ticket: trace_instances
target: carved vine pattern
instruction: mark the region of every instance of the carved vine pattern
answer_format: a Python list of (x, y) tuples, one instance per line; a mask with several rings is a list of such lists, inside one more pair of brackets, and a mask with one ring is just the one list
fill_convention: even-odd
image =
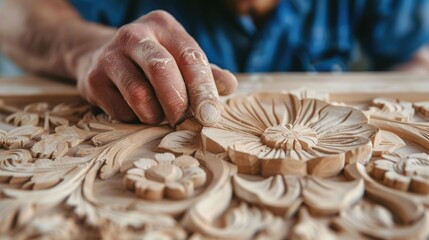
[(255, 238), (276, 239), (343, 239), (371, 237), (380, 239), (409, 238), (419, 239), (428, 237), (429, 175), (429, 123), (413, 121), (416, 113), (426, 116), (426, 103), (410, 103), (397, 100), (377, 99), (366, 110), (329, 104), (327, 95), (319, 100), (306, 98), (317, 94), (306, 94), (304, 89), (290, 93), (258, 93), (250, 96), (233, 98), (225, 103), (221, 121), (214, 127), (203, 127), (191, 119), (185, 121), (174, 130), (165, 125), (153, 126), (120, 123), (103, 114), (94, 115), (87, 106), (61, 104), (53, 107), (46, 103), (34, 103), (21, 108), (4, 104), (0, 107), (4, 117), (0, 130), (0, 236), (22, 239), (38, 236), (59, 239), (98, 238), (115, 239), (203, 239), (207, 238), (230, 239), (251, 239)]

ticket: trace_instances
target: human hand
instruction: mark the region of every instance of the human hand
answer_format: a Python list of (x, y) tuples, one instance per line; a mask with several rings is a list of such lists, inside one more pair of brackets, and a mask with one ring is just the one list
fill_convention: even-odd
[(232, 93), (237, 88), (237, 80), (231, 73), (209, 63), (204, 53), (195, 41), (171, 15), (163, 11), (154, 11), (118, 29), (115, 34), (108, 36), (100, 46), (88, 51), (79, 58), (77, 65), (78, 91), (91, 103), (100, 106), (103, 110), (116, 119), (129, 122), (139, 119), (143, 123), (153, 124), (162, 121), (165, 117), (172, 127), (185, 117), (189, 108), (199, 122), (204, 125), (211, 125), (217, 122), (220, 115), (221, 106), (219, 100), (219, 94), (224, 95)]

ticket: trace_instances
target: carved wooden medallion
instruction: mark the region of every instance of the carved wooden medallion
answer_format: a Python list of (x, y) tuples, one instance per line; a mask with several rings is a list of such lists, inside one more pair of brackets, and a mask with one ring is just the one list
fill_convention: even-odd
[(232, 98), (225, 102), (219, 123), (211, 127), (203, 127), (193, 119), (188, 119), (173, 129), (165, 125), (154, 126), (120, 123), (103, 114), (94, 115), (88, 106), (68, 104), (33, 103), (23, 106), (13, 102), (0, 104), (0, 238), (13, 239), (175, 239), (427, 239), (429, 235), (429, 124), (426, 120), (428, 109), (426, 102), (411, 103), (398, 99), (376, 98), (364, 106), (360, 105), (329, 103), (329, 96), (306, 90), (296, 90), (289, 93), (258, 93), (248, 96)]

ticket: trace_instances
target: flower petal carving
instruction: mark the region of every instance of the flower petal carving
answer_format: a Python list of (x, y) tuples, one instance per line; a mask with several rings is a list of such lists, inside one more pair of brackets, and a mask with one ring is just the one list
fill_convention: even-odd
[(207, 179), (205, 171), (200, 166), (198, 160), (188, 155), (184, 155), (177, 158), (171, 153), (166, 153), (162, 154), (156, 154), (154, 159), (140, 159), (134, 163), (134, 168), (130, 169), (124, 179), (124, 183), (127, 189), (135, 191), (136, 195), (144, 199), (153, 200), (158, 200), (164, 198), (164, 197), (172, 199), (184, 199), (193, 195), (194, 189), (203, 186)]
[(201, 149), (201, 137), (200, 133), (192, 131), (186, 130), (179, 131), (173, 132), (164, 137), (156, 150), (158, 152), (171, 152), (177, 155), (184, 154), (189, 155), (193, 155), (196, 151)]
[(289, 176), (276, 175), (260, 181), (252, 181), (236, 175), (233, 178), (234, 193), (241, 199), (245, 200), (247, 202), (265, 207), (277, 214), (282, 215), (291, 215), (295, 212), (302, 202), (301, 195), (301, 188), (299, 180), (295, 177)]
[(397, 189), (397, 190), (406, 191), (422, 194), (429, 194), (429, 155), (422, 153), (412, 154), (406, 157), (396, 156), (392, 154), (385, 154), (381, 160), (376, 160), (371, 172), (373, 177), (383, 182), (383, 184), (389, 187)]
[(370, 159), (372, 147), (371, 138), (377, 133), (378, 129), (367, 124), (368, 120), (362, 112), (354, 108), (338, 106), (334, 106), (320, 100), (310, 99), (299, 100), (296, 96), (290, 94), (270, 93), (260, 93), (249, 96), (230, 99), (226, 104), (219, 124), (213, 127), (204, 127), (202, 131), (202, 138), (203, 146), (210, 151), (217, 153), (227, 151), (230, 158), (238, 167), (239, 172), (250, 174), (256, 174), (261, 172), (263, 176), (271, 176), (277, 174), (290, 174), (288, 164), (294, 160), (300, 167), (299, 175), (311, 174), (326, 177), (337, 175), (343, 168), (345, 163), (358, 161), (365, 163)]
[(346, 209), (356, 203), (362, 198), (365, 189), (363, 180), (357, 180), (349, 182), (335, 182), (330, 180), (309, 176), (304, 181), (302, 194), (304, 202), (312, 213), (319, 215), (329, 215), (338, 213), (342, 209)]

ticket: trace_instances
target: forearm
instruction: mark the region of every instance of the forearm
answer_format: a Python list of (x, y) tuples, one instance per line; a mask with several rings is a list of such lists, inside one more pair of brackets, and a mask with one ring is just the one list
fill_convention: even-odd
[(0, 8), (0, 14), (2, 21), (0, 21), (0, 44), (2, 51), (16, 63), (24, 69), (30, 72), (46, 74), (75, 79), (77, 76), (77, 63), (79, 59), (90, 50), (102, 45), (115, 34), (115, 29), (91, 23), (85, 22), (66, 1), (60, 0), (39, 1), (31, 0), (6, 0)]

